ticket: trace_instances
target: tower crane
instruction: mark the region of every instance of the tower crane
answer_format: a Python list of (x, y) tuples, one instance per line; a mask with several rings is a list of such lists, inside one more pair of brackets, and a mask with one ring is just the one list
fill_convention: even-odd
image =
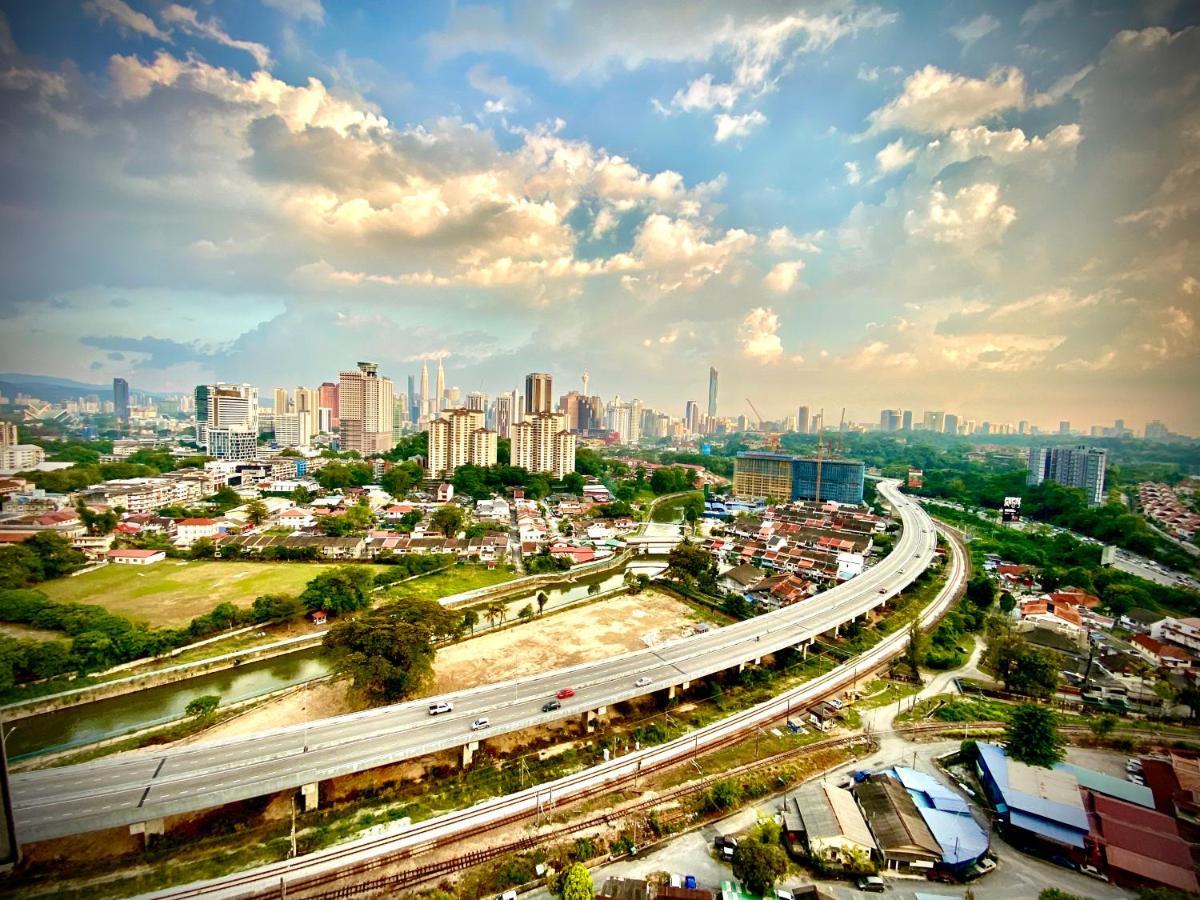
[(780, 435), (776, 432), (768, 432), (765, 427), (766, 421), (751, 400), (747, 396), (746, 401), (757, 418), (758, 431), (762, 433), (768, 440), (774, 452), (780, 451)]

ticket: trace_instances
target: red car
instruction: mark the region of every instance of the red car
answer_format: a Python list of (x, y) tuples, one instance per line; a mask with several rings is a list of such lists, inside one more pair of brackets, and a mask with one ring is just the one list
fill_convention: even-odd
[(556, 697), (561, 700), (569, 698), (575, 695), (574, 689), (570, 688), (564, 688), (557, 691)]

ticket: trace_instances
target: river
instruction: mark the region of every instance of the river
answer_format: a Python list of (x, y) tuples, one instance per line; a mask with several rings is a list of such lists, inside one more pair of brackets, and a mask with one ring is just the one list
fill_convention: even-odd
[[(82, 746), (181, 718), (189, 701), (209, 693), (221, 696), (223, 705), (243, 701), (324, 676), (330, 671), (318, 648), (309, 648), (176, 682), (24, 718), (12, 726), (6, 744), (10, 762)], [(590, 585), (598, 582), (601, 592), (620, 588), (626, 570), (654, 575), (665, 569), (665, 560), (637, 556), (616, 572), (563, 580), (554, 586), (544, 586), (501, 601), (511, 609), (533, 600), (540, 589), (547, 594), (546, 612), (587, 599)], [(487, 630), (484, 621), (475, 630)]]

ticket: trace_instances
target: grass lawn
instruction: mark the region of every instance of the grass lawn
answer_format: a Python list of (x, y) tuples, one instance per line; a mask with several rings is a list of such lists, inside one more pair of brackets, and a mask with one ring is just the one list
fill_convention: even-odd
[[(694, 494), (690, 493), (667, 500), (656, 505), (651, 513), (650, 521), (658, 523), (678, 523), (682, 521), (682, 507)], [(701, 492), (693, 492), (702, 496)]]
[[(198, 615), (206, 613), (219, 603), (228, 601), (240, 606), (249, 606), (257, 596), (270, 593), (299, 594), (310, 580), (333, 564), (190, 561), (168, 559), (147, 567), (112, 565), (82, 575), (54, 580), (36, 586), (52, 600), (96, 604), (116, 613), (157, 626), (182, 626)], [(373, 574), (387, 567), (371, 565)]]
[(500, 584), (511, 580), (516, 576), (511, 566), (499, 566), (491, 570), (481, 565), (456, 565), (447, 570), (425, 576), (397, 585), (388, 592), (394, 596), (436, 600), (448, 596), (476, 589)]

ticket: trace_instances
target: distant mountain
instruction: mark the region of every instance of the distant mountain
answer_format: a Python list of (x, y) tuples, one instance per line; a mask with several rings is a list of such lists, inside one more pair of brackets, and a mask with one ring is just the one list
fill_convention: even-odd
[[(87, 395), (96, 395), (102, 400), (113, 400), (112, 382), (103, 385), (89, 384), (59, 377), (18, 373), (0, 373), (0, 393), (11, 399), (18, 393), (25, 394), (53, 403), (57, 403)], [(139, 393), (155, 396), (161, 396), (163, 392), (153, 392), (131, 385), (131, 389)]]

